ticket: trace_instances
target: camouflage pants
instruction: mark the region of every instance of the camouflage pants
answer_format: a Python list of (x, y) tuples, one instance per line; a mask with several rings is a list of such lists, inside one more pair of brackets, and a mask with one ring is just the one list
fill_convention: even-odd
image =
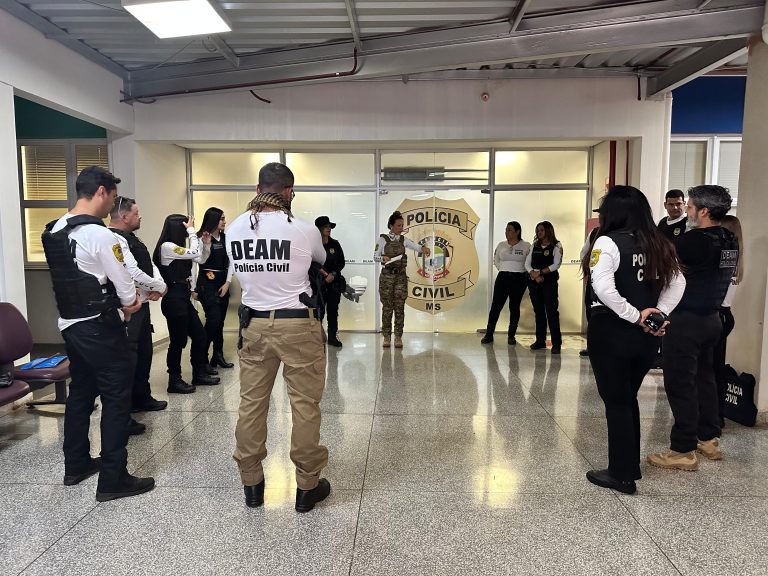
[(391, 273), (382, 271), (379, 284), (379, 293), (382, 304), (382, 334), (386, 337), (390, 337), (392, 332), (392, 317), (394, 312), (394, 332), (396, 337), (402, 336), (404, 323), (404, 310), (405, 304), (408, 294), (408, 282), (406, 273)]

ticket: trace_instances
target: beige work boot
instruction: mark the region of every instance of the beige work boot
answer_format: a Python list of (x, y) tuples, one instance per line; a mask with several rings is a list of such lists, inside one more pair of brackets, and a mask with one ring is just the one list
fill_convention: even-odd
[(397, 348), (403, 348), (403, 345), (402, 338), (398, 336), (395, 337), (394, 347)]
[(699, 465), (697, 456), (695, 451), (682, 453), (669, 449), (663, 452), (649, 455), (646, 462), (654, 466), (666, 469), (675, 469), (687, 471), (694, 471), (698, 470)]
[(697, 452), (700, 453), (710, 460), (722, 460), (722, 453), (720, 447), (720, 438), (714, 438), (707, 441), (699, 441), (697, 444)]
[(389, 336), (385, 336), (383, 340), (383, 348), (390, 348), (391, 344), (391, 340)]

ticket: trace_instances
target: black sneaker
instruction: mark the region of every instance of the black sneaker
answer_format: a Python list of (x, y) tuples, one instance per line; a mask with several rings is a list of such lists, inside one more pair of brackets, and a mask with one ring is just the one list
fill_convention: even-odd
[(200, 374), (206, 374), (210, 376), (218, 376), (218, 372), (210, 363), (206, 363), (201, 366), (201, 367), (199, 371)]
[(78, 484), (93, 475), (100, 471), (101, 457), (92, 458), (89, 467), (80, 473), (67, 473), (65, 470), (65, 475), (62, 483), (66, 486), (72, 486)]
[(155, 486), (155, 479), (150, 477), (144, 478), (140, 478), (127, 474), (118, 488), (114, 491), (106, 492), (97, 489), (96, 496), (97, 501), (104, 502), (116, 499), (138, 495), (152, 490)]
[(624, 481), (614, 478), (606, 468), (602, 470), (591, 470), (586, 473), (588, 481), (598, 486), (619, 491), (626, 494), (634, 494), (637, 489), (636, 484), (634, 480)]
[(581, 357), (589, 357), (589, 351), (586, 347), (585, 349), (580, 350), (579, 355)]
[(507, 342), (508, 344), (508, 346), (516, 346), (517, 342), (514, 336), (508, 336)]
[(343, 345), (341, 341), (340, 341), (335, 337), (329, 337), (327, 343), (331, 346), (341, 348)]
[(138, 422), (130, 417), (129, 422), (128, 430), (129, 436), (134, 436), (143, 434), (146, 430), (146, 425)]
[(486, 333), (486, 334), (481, 340), (481, 344), (488, 344), (493, 343), (494, 339), (493, 335), (491, 334)]
[(546, 345), (547, 344), (543, 343), (534, 342), (534, 343), (530, 345), (530, 350), (537, 350), (546, 349)]
[(562, 354), (561, 353), (561, 346), (559, 345), (555, 346), (552, 346), (551, 350), (551, 354), (558, 355)]
[(330, 493), (331, 488), (328, 480), (324, 478), (321, 478), (317, 486), (311, 490), (302, 490), (297, 488), (295, 510), (301, 513), (305, 513), (310, 511), (314, 508), (315, 504), (325, 499)]
[(167, 401), (163, 401), (155, 399), (150, 396), (148, 400), (138, 403), (132, 408), (131, 412), (134, 413), (148, 411), (148, 412), (155, 411), (161, 411), (166, 409), (168, 404)]

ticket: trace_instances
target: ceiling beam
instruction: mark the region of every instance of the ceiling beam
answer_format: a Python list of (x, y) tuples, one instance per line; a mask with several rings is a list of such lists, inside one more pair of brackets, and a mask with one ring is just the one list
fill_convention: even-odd
[(240, 67), (240, 59), (228, 44), (218, 35), (212, 35), (207, 37), (207, 40), (211, 42), (218, 52), (222, 54), (227, 61), (235, 68)]
[(514, 11), (509, 20), (510, 24), (510, 32), (516, 31), (524, 16), (532, 0), (518, 0), (517, 4)]
[[(688, 11), (659, 18), (638, 17), (624, 19), (609, 26), (597, 23), (550, 28), (509, 35), (507, 22), (366, 40), (366, 59), (353, 76), (339, 75), (338, 80), (363, 79), (436, 71), (466, 66), (471, 67), (496, 64), (671, 45), (691, 44), (751, 35), (761, 28), (764, 6), (749, 7), (704, 12)], [(132, 71), (124, 90), (128, 98), (145, 98), (274, 84), (298, 84), (315, 82), (318, 75), (325, 81), (334, 81), (333, 75), (351, 69), (354, 44), (342, 43), (241, 57), (239, 70), (228, 69), (217, 61), (163, 67), (156, 70)]]
[(730, 61), (743, 55), (748, 51), (746, 40), (741, 38), (722, 40), (695, 53), (661, 74), (649, 79), (647, 89), (648, 97), (659, 95), (670, 91), (698, 77), (716, 69)]
[(355, 5), (354, 0), (345, 0), (345, 4), (349, 22), (352, 33), (354, 45), (358, 52), (362, 54), (362, 42), (360, 36), (360, 30), (359, 21)]
[[(566, 68), (554, 67), (542, 68), (499, 69), (485, 70), (456, 70), (424, 73), (408, 75), (408, 81), (433, 81), (456, 80), (495, 80), (561, 78), (591, 78), (624, 77), (636, 77), (644, 74), (631, 67), (604, 67), (591, 69), (570, 67)], [(383, 77), (369, 80), (373, 81), (386, 81), (401, 80), (401, 77)]]
[(56, 40), (82, 56), (126, 80), (129, 74), (127, 70), (120, 65), (78, 39), (71, 37), (62, 29), (15, 0), (0, 0), (0, 8), (33, 27), (45, 35), (56, 35)]

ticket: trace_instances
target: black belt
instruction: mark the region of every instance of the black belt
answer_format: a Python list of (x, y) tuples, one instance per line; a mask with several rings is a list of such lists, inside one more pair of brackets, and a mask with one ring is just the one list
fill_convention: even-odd
[(269, 318), (273, 314), (275, 319), (300, 319), (313, 317), (317, 319), (318, 317), (318, 313), (316, 309), (305, 308), (301, 309), (279, 309), (272, 311), (262, 311), (249, 309), (249, 314), (250, 318)]

